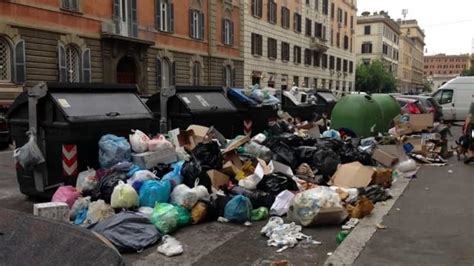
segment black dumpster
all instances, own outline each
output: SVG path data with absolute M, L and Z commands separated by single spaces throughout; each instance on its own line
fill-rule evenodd
M 324 112 L 329 116 L 326 117 L 330 117 L 332 110 L 337 102 L 337 98 L 334 95 L 330 90 L 318 89 L 314 95 L 318 98 L 318 104 L 319 102 L 323 107 Z
M 318 97 L 313 93 L 309 92 L 291 91 L 284 91 L 282 95 L 282 110 L 288 113 L 295 118 L 301 121 L 311 121 L 318 117 L 320 117 L 326 108 L 326 103 L 320 98 L 322 97 Z
M 274 120 L 278 117 L 278 104 L 266 105 L 259 104 L 258 102 L 249 97 L 245 95 L 242 88 L 232 88 L 228 90 L 227 95 L 228 97 L 237 108 L 241 116 L 241 121 L 237 122 L 236 126 L 238 129 L 239 134 L 246 134 L 254 135 L 262 132 L 268 128 L 269 121 Z
M 167 107 L 167 130 L 176 128 L 185 129 L 190 125 L 195 124 L 209 127 L 212 126 L 215 128 L 227 138 L 233 138 L 236 134 L 235 126 L 240 119 L 238 111 L 225 96 L 223 87 L 201 86 L 176 86 L 174 91 L 169 93 L 166 101 Z M 161 101 L 162 95 L 158 93 L 149 97 L 146 104 L 153 113 L 154 118 L 151 129 L 153 133 L 159 132 L 159 128 L 161 115 Z
M 112 85 L 92 83 L 41 83 L 18 96 L 7 114 L 13 139 L 19 148 L 29 140 L 26 133 L 32 126 L 36 128 L 38 145 L 45 156 L 46 162 L 36 166 L 34 170 L 27 170 L 17 167 L 17 176 L 20 187 L 20 191 L 24 194 L 32 196 L 49 197 L 60 184 L 74 184 L 78 173 L 90 167 L 99 169 L 98 154 L 98 141 L 104 134 L 112 134 L 128 138 L 131 129 L 139 129 L 145 132 L 149 131 L 152 115 L 150 111 L 137 95 L 138 89 L 136 85 Z M 30 111 L 28 105 L 32 106 Z

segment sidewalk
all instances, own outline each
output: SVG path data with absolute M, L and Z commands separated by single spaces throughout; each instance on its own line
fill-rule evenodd
M 474 164 L 466 166 L 452 157 L 447 167 L 435 167 L 425 166 L 419 171 L 417 179 L 412 180 L 404 192 L 384 219 L 382 223 L 388 227 L 384 230 L 377 230 L 354 263 L 354 265 L 473 265 L 474 257 Z M 447 172 L 451 169 L 452 173 Z

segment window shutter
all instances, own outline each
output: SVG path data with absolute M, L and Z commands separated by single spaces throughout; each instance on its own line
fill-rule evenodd
M 267 12 L 267 16 L 268 20 L 271 24 L 272 21 L 271 16 L 272 3 L 272 0 L 269 0 L 268 3 Z
M 251 14 L 254 16 L 256 16 L 255 9 L 256 5 L 256 1 L 258 0 L 251 0 Z
M 58 45 L 58 61 L 59 81 L 62 82 L 67 82 L 67 72 L 65 54 L 65 47 L 60 42 Z
M 230 45 L 233 45 L 234 43 L 234 24 L 231 20 L 230 25 Z
M 174 4 L 169 4 L 169 32 L 174 32 Z
M 120 0 L 113 0 L 113 19 L 115 26 L 115 33 L 119 34 L 120 32 Z
M 159 30 L 161 29 L 161 0 L 155 0 L 155 21 L 156 29 Z
M 281 26 L 284 27 L 285 27 L 285 22 L 284 24 L 285 18 L 284 13 L 284 9 L 282 6 L 281 11 Z
M 173 61 L 171 65 L 171 75 L 170 79 L 171 83 L 172 86 L 176 86 L 176 62 Z
M 297 17 L 295 12 L 293 17 L 294 19 L 294 27 L 293 25 L 294 31 L 297 31 Z
M 200 39 L 204 39 L 204 15 L 201 11 L 199 14 L 200 24 Z
M 222 33 L 221 31 L 222 42 L 223 44 L 227 44 L 225 40 L 226 30 L 226 20 L 224 19 L 222 19 Z
M 194 38 L 195 35 L 193 31 L 194 27 L 193 12 L 193 10 L 189 10 L 189 36 Z
M 70 7 L 71 10 L 77 11 L 79 10 L 78 5 L 78 0 L 71 0 Z
M 89 48 L 88 48 L 83 51 L 82 56 L 82 80 L 84 82 L 90 83 L 91 81 L 91 52 Z
M 138 31 L 137 12 L 137 4 L 136 0 L 130 0 L 130 4 L 131 8 L 130 10 L 131 22 L 132 37 L 138 37 Z
M 232 70 L 232 82 L 231 82 L 233 87 L 236 87 L 236 70 L 234 67 Z
M 18 83 L 25 83 L 26 79 L 26 69 L 25 44 L 24 40 L 19 40 L 15 46 L 15 61 L 14 59 L 15 65 L 15 82 Z
M 162 76 L 161 61 L 158 57 L 156 60 L 156 84 L 158 89 L 162 88 L 161 87 L 162 81 Z
M 69 0 L 64 0 L 60 1 L 62 2 L 62 8 L 67 9 L 71 8 L 70 7 L 69 2 Z

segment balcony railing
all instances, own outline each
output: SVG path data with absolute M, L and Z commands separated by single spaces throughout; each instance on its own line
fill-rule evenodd
M 327 51 L 329 47 L 326 40 L 322 38 L 316 37 L 311 37 L 310 40 L 310 49 L 321 52 L 325 52 Z

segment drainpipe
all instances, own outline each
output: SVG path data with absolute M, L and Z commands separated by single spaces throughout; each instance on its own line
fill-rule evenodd
M 211 83 L 211 69 L 212 71 L 211 62 L 211 32 L 210 19 L 211 5 L 211 1 L 215 1 L 213 0 L 207 0 L 207 18 L 208 22 L 207 24 L 208 42 L 208 85 L 212 84 Z

